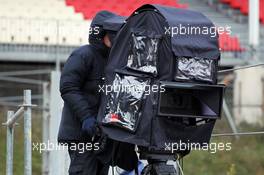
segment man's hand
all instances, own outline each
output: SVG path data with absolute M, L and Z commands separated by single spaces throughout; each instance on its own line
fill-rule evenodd
M 98 150 L 94 150 L 94 153 L 97 154 L 98 154 L 105 151 L 106 148 L 109 141 L 107 140 L 109 140 L 106 134 L 104 134 L 99 126 L 97 126 L 96 129 L 96 133 L 94 137 L 93 138 L 93 142 L 95 143 L 99 143 L 99 148 Z
M 95 117 L 89 117 L 83 121 L 82 124 L 82 132 L 88 136 L 92 138 L 96 133 L 96 121 Z

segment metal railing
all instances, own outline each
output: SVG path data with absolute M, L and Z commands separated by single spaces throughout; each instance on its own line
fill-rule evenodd
M 13 148 L 14 142 L 14 128 L 16 124 L 16 120 L 17 122 L 21 117 L 24 112 L 24 165 L 24 175 L 32 175 L 32 140 L 31 136 L 32 130 L 31 121 L 32 113 L 32 109 L 35 105 L 31 105 L 31 90 L 24 90 L 24 98 L 23 103 L 20 107 L 16 112 L 12 111 L 8 111 L 7 114 L 7 119 L 6 123 L 2 124 L 7 127 L 7 135 L 6 139 L 7 143 L 6 154 L 7 155 L 6 160 L 6 175 L 13 175 L 13 152 L 14 146 Z

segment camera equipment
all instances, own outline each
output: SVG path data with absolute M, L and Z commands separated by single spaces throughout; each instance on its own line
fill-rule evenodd
M 177 161 L 183 157 L 184 157 L 184 155 L 189 153 L 189 151 L 187 151 L 183 154 L 172 154 L 168 152 L 166 154 L 163 150 L 162 152 L 157 151 L 153 152 L 154 151 L 150 151 L 146 148 L 142 147 L 139 148 L 140 159 L 149 161 L 148 162 L 148 165 L 144 167 L 143 171 L 142 171 L 141 175 L 178 175 L 180 170 L 176 169 L 175 170 L 175 166 L 170 164 L 166 164 L 168 163 L 168 160 Z M 176 164 L 176 166 L 177 168 L 178 164 Z
M 106 78 L 105 85 L 112 87 L 110 92 L 103 95 L 99 112 L 98 118 L 103 130 L 110 138 L 118 141 L 137 145 L 140 149 L 140 157 L 148 160 L 150 165 L 145 169 L 145 173 L 152 172 L 149 174 L 176 174 L 172 167 L 166 164 L 166 160 L 174 160 L 184 156 L 189 153 L 191 148 L 166 150 L 169 144 L 190 143 L 196 143 L 198 144 L 209 143 L 216 120 L 220 118 L 224 91 L 224 85 L 217 85 L 217 72 L 220 55 L 218 43 L 218 36 L 213 37 L 208 33 L 199 33 L 199 29 L 210 28 L 215 27 L 213 23 L 201 13 L 193 11 L 157 5 L 144 5 L 136 10 L 125 22 L 118 33 L 112 46 L 106 70 Z M 175 34 L 176 30 L 179 26 L 188 30 L 194 28 L 198 31 L 185 34 L 179 33 Z M 146 87 L 152 87 L 150 92 L 146 92 Z M 165 168 L 166 172 L 161 173 Z
M 224 91 L 224 85 L 209 85 L 188 83 L 168 82 L 161 82 L 161 86 L 165 87 L 165 91 L 160 93 L 158 108 L 158 115 L 162 116 L 179 117 L 205 118 L 212 119 L 216 119 L 220 117 L 221 113 L 222 103 L 222 99 Z

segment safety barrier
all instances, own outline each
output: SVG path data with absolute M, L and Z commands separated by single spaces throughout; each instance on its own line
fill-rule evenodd
M 6 123 L 2 124 L 7 127 L 7 135 L 6 139 L 7 143 L 6 162 L 6 175 L 13 175 L 13 152 L 14 146 L 13 148 L 14 142 L 14 130 L 16 123 L 21 117 L 24 112 L 24 175 L 32 175 L 32 147 L 31 136 L 32 130 L 31 132 L 32 127 L 31 125 L 32 109 L 35 105 L 31 105 L 31 90 L 24 90 L 24 98 L 23 103 L 20 107 L 16 112 L 12 111 L 8 111 L 7 114 L 7 119 Z

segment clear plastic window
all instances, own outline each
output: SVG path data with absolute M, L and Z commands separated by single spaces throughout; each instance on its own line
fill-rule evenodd
M 152 73 L 156 75 L 157 73 L 157 65 L 158 49 L 160 38 L 157 37 L 157 38 L 140 35 L 137 35 L 133 32 L 131 37 L 132 39 L 130 47 L 130 50 L 128 58 L 127 67 L 128 67 L 132 69 L 148 73 Z
M 217 62 L 215 60 L 211 59 L 200 58 L 194 57 L 195 58 L 178 57 L 177 60 L 176 69 L 175 80 L 188 81 L 188 80 L 199 81 L 203 81 L 213 83 L 216 81 L 216 66 Z
M 142 108 L 141 110 L 144 100 L 144 94 L 146 86 L 149 84 L 149 80 L 145 78 L 126 75 L 116 74 L 115 78 L 111 87 L 111 91 L 107 95 L 107 102 L 105 116 L 103 120 L 103 123 L 116 125 L 124 129 L 135 132 L 138 123 L 141 116 Z

